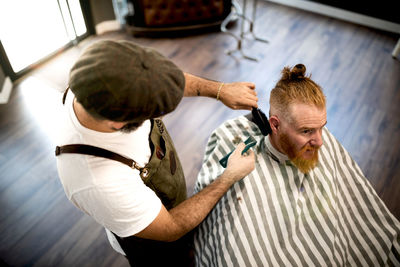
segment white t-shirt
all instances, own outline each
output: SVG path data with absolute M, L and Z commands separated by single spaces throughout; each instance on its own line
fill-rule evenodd
M 57 157 L 57 166 L 60 179 L 67 197 L 74 205 L 106 228 L 108 238 L 113 248 L 120 253 L 124 254 L 117 241 L 110 231 L 121 237 L 126 237 L 136 234 L 148 226 L 157 216 L 161 208 L 161 201 L 153 191 L 145 185 L 139 175 L 139 171 L 119 162 L 99 157 L 77 154 L 62 154 Z M 147 120 L 136 130 L 130 133 L 115 132 L 111 133 L 104 133 L 88 129 L 80 124 L 73 109 L 73 104 L 74 95 L 69 91 L 61 123 L 57 145 L 78 144 L 86 144 L 106 149 L 135 160 L 140 166 L 144 166 L 149 161 L 151 154 L 148 140 L 151 126 L 151 122 Z

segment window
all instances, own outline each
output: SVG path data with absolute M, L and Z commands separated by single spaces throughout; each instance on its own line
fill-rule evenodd
M 83 38 L 88 32 L 79 0 L 40 0 L 36 1 L 26 0 L 5 0 L 0 2 L 0 38 L 3 49 L 4 56 L 7 60 L 8 68 L 16 76 L 34 64 L 59 50 L 69 44 L 74 43 L 80 38 Z

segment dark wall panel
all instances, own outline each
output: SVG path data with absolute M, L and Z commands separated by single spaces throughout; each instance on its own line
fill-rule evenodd
M 310 1 L 328 5 L 346 10 L 381 19 L 396 23 L 400 23 L 400 18 L 398 5 L 400 5 L 398 1 L 385 0 L 375 1 L 356 1 L 352 0 L 348 1 L 344 0 L 310 0 Z

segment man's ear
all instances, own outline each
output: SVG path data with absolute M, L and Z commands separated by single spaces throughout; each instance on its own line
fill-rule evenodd
M 279 129 L 280 125 L 280 121 L 278 117 L 274 115 L 269 118 L 269 121 L 271 128 L 272 131 L 275 135 Z

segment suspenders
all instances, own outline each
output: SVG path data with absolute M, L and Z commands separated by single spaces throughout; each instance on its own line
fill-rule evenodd
M 137 162 L 132 159 L 123 156 L 114 152 L 101 148 L 89 145 L 79 144 L 70 144 L 72 145 L 56 146 L 55 155 L 57 156 L 64 153 L 71 153 L 88 155 L 101 157 L 120 162 L 128 166 L 133 169 L 137 169 L 140 173 L 141 178 L 143 179 L 147 177 L 149 173 L 148 169 L 146 167 L 142 167 L 137 164 Z

